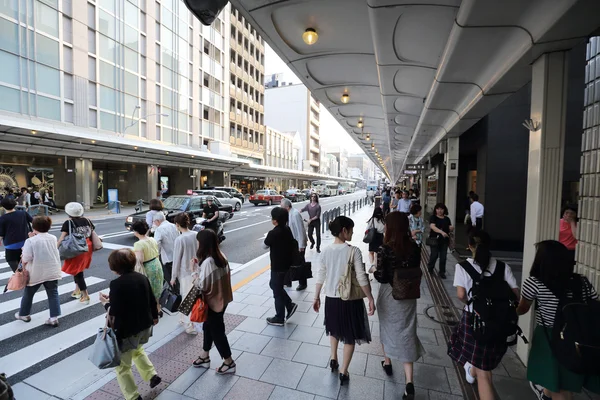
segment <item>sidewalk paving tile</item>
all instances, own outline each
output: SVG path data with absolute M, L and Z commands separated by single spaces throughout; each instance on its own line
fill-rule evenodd
M 288 360 L 292 360 L 292 359 L 300 347 L 301 342 L 278 338 L 273 338 L 267 345 L 264 349 L 261 354 L 264 355 L 276 358 Z
M 173 360 L 171 360 L 166 363 L 158 367 L 155 366 L 157 373 L 162 379 L 165 382 L 169 383 L 173 382 L 182 374 L 189 368 L 190 363 L 183 363 Z
M 330 348 L 309 343 L 302 343 L 302 344 L 293 359 L 293 361 L 307 364 L 312 365 L 319 367 L 327 367 L 329 363 L 330 355 Z
M 294 323 L 287 323 L 283 326 L 279 326 L 269 325 L 265 323 L 265 327 L 260 334 L 268 336 L 281 338 L 285 339 L 289 338 L 298 326 Z
M 291 317 L 291 321 L 297 325 L 312 326 L 316 320 L 318 316 L 319 315 L 313 312 L 315 311 L 311 311 L 308 313 L 299 313 L 293 314 L 295 315 Z
M 365 376 L 365 372 L 368 358 L 368 354 L 364 353 L 355 352 L 352 357 L 352 359 L 348 371 L 351 374 L 356 375 Z
M 298 306 L 297 312 L 302 312 L 307 313 L 312 311 L 312 302 L 302 301 L 297 301 L 296 303 Z
M 174 392 L 179 394 L 183 394 L 194 382 L 204 374 L 208 370 L 205 368 L 200 368 L 190 367 L 182 374 L 169 386 L 168 391 Z
M 298 386 L 299 390 L 333 399 L 337 399 L 340 387 L 339 378 L 339 373 L 332 373 L 330 370 L 313 366 L 308 366 Z
M 232 302 L 227 305 L 227 312 L 231 314 L 239 314 L 243 308 L 247 307 L 247 304 L 240 303 L 236 302 Z
M 249 285 L 244 292 L 246 294 L 254 295 L 258 295 L 262 296 L 271 291 L 271 289 L 270 288 L 266 288 L 262 286 L 257 286 Z
M 176 392 L 170 390 L 170 386 L 169 389 L 162 392 L 156 399 L 157 400 L 193 400 L 192 398 Z
M 183 394 L 198 400 L 208 400 L 221 399 L 224 397 L 240 378 L 237 376 L 232 374 L 224 375 L 219 375 L 213 371 L 209 371 L 203 375 L 186 390 Z
M 86 397 L 85 400 L 120 400 L 121 396 L 116 396 L 107 392 L 102 391 L 98 390 Z
M 417 328 L 417 335 L 423 345 L 427 344 L 438 345 L 438 341 L 435 332 L 435 330 L 430 328 Z
M 386 400 L 397 400 L 401 399 L 405 391 L 405 383 L 395 383 L 390 381 L 386 381 L 385 383 L 383 399 Z M 429 400 L 429 394 L 428 390 L 417 388 L 415 388 L 415 400 Z
M 293 390 L 280 386 L 276 386 L 274 390 L 268 400 L 314 400 L 315 396 L 311 394 L 305 393 L 297 390 Z
M 51 399 L 53 397 L 23 382 L 20 382 L 12 386 L 13 391 L 15 399 L 33 399 L 46 400 Z
M 264 348 L 268 343 L 270 341 L 270 337 L 255 334 L 247 332 L 239 338 L 233 345 L 232 348 L 242 351 L 246 351 L 251 352 L 256 354 L 260 354 Z
M 238 302 L 240 303 L 250 295 L 243 293 L 238 290 L 237 290 L 233 292 L 233 300 L 234 302 Z
M 291 340 L 295 340 L 304 342 L 308 343 L 319 344 L 324 332 L 324 328 L 320 328 L 305 326 L 297 326 L 297 327 L 289 338 Z
M 248 305 L 248 306 L 241 310 L 238 315 L 240 315 L 248 317 L 261 318 L 269 309 L 268 307 L 253 305 Z
M 378 379 L 401 384 L 405 384 L 405 379 L 403 371 L 401 364 L 396 367 L 392 376 L 388 376 L 382 368 L 381 361 L 383 361 L 383 357 L 375 355 L 369 354 L 367 359 L 365 372 L 365 376 Z M 392 365 L 396 366 L 397 362 L 396 364 L 392 359 Z
M 276 359 L 274 359 L 260 379 L 261 381 L 294 389 L 297 387 L 307 367 L 305 364 L 297 363 L 291 361 Z
M 353 400 L 376 399 L 382 399 L 384 392 L 384 381 L 357 375 L 351 375 L 349 383 L 346 385 L 341 387 L 339 393 L 338 400 Z
M 414 385 L 418 387 L 451 393 L 446 372 L 446 369 L 443 367 L 419 363 L 414 363 Z
M 449 394 L 431 390 L 429 392 L 429 400 L 463 400 L 463 396 L 453 395 L 449 395 Z M 503 400 L 509 400 L 508 398 L 502 397 Z M 523 398 L 518 398 L 521 399 Z
M 258 306 L 260 306 L 266 302 L 267 300 L 271 299 L 270 297 L 258 295 L 259 294 L 250 294 L 247 292 L 243 293 L 248 295 L 245 299 L 241 301 L 242 304 Z
M 453 367 L 453 362 L 448 355 L 448 346 L 440 346 L 429 344 L 423 344 L 426 352 L 422 358 L 422 362 L 429 364 L 446 367 Z
M 241 324 L 236 327 L 236 331 L 241 331 L 259 334 L 264 330 L 267 324 L 265 320 L 256 318 L 249 317 L 244 320 Z
M 237 367 L 236 368 L 236 375 L 255 380 L 258 380 L 266 370 L 273 360 L 273 358 L 267 356 L 244 352 L 240 357 L 236 358 L 235 362 Z
M 224 400 L 245 400 L 249 399 L 256 400 L 268 400 L 275 387 L 270 384 L 256 381 L 241 377 L 230 390 L 224 398 Z

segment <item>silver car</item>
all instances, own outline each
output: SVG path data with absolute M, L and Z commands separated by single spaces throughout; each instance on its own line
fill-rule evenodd
M 230 194 L 224 191 L 214 190 L 193 190 L 194 194 L 209 195 L 215 196 L 222 204 L 227 204 L 232 206 L 234 211 L 240 211 L 242 207 L 242 201 L 239 199 L 230 195 Z

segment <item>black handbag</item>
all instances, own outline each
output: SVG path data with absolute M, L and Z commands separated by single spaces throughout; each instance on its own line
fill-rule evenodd
M 438 237 L 434 237 L 430 236 L 426 238 L 426 242 L 425 242 L 427 246 L 431 246 L 434 247 L 438 246 L 439 242 L 439 238 Z
M 177 312 L 182 302 L 182 298 L 180 294 L 176 293 L 173 288 L 168 284 L 163 285 L 163 290 L 159 299 L 159 302 L 163 310 L 167 310 L 172 313 Z
M 377 231 L 375 227 L 374 228 L 374 223 L 372 220 L 371 227 L 366 230 L 363 238 L 363 242 L 369 244 L 374 240 L 375 235 Z
M 202 296 L 202 292 L 195 284 L 181 303 L 178 310 L 181 313 L 185 315 L 189 315 L 197 299 Z
M 290 268 L 289 272 L 291 281 L 296 281 L 313 278 L 312 271 L 312 266 L 311 262 L 305 262 L 300 266 L 294 266 Z

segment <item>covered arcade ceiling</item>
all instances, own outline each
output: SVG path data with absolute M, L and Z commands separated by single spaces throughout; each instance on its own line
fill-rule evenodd
M 586 38 L 598 26 L 599 0 L 292 0 L 230 0 L 260 33 L 267 42 L 376 163 L 382 166 L 393 182 L 401 176 L 406 163 L 415 163 L 436 152 L 439 141 L 448 136 L 459 136 L 531 79 L 530 63 L 544 52 L 569 49 Z M 302 39 L 306 29 L 314 29 L 318 35 L 316 43 L 309 45 Z M 349 101 L 345 103 L 341 100 L 345 93 Z

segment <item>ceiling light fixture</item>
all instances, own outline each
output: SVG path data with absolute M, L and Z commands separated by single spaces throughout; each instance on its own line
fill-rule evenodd
M 371 134 L 367 133 L 366 138 L 367 141 L 371 140 L 370 139 L 370 135 Z
M 308 45 L 312 45 L 316 43 L 318 39 L 318 34 L 315 29 L 311 28 L 307 28 L 303 34 L 302 35 L 303 41 Z
M 359 128 L 363 128 L 364 124 L 362 120 L 362 118 L 358 120 L 357 127 Z
M 134 149 L 137 150 L 139 148 L 136 146 L 134 146 Z
M 31 132 L 34 136 L 37 132 L 35 130 L 32 130 Z
M 91 143 L 96 143 L 96 140 L 91 140 Z
M 375 144 L 373 141 L 371 144 L 371 148 L 372 150 L 375 149 Z
M 350 99 L 350 98 L 349 94 L 345 93 L 344 93 L 341 98 L 341 102 L 345 104 L 349 103 Z

